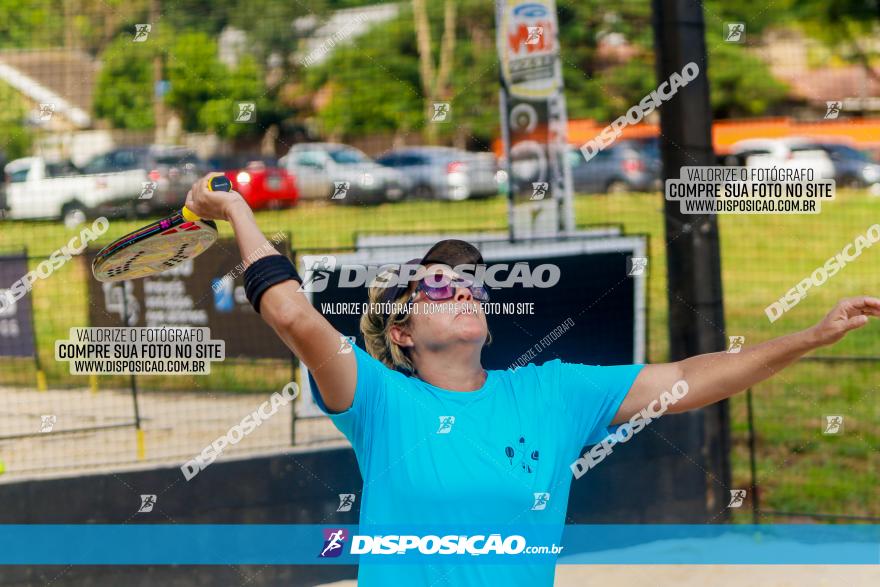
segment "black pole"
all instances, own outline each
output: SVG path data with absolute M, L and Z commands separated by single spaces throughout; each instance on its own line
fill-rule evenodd
M 753 524 L 757 525 L 759 522 L 759 512 L 760 508 L 756 467 L 756 438 L 753 411 L 753 397 L 752 390 L 750 387 L 746 393 L 747 407 L 749 454 L 751 481 L 751 496 Z
M 32 339 L 34 350 L 34 359 L 35 373 L 38 391 L 47 391 L 47 381 L 45 373 L 43 369 L 39 353 L 39 345 L 35 317 L 34 302 L 35 296 L 31 296 L 29 323 L 30 323 L 32 334 Z M 29 261 L 29 255 L 28 248 L 24 247 L 23 252 L 26 268 Z
M 130 383 L 134 408 L 135 424 L 138 435 L 141 428 L 140 422 L 138 396 L 137 397 L 138 392 L 135 373 L 130 373 Z M 130 327 L 128 310 L 126 286 L 128 282 L 124 280 L 121 284 L 122 290 L 123 319 L 125 327 Z
M 506 119 L 508 117 L 507 104 L 509 97 L 504 78 L 500 76 L 499 106 L 501 115 L 502 148 L 505 155 L 505 170 L 507 174 L 506 191 L 508 226 L 508 238 L 509 242 L 514 243 L 516 239 L 515 228 L 515 196 L 514 181 L 509 123 Z
M 297 261 L 292 242 L 292 232 L 286 231 L 286 246 L 283 253 L 295 266 Z M 291 421 L 290 438 L 291 446 L 296 446 L 296 400 L 291 404 Z M 297 382 L 297 369 L 299 361 L 295 354 L 291 352 L 290 357 L 291 377 L 291 381 Z
M 293 401 L 291 407 L 291 429 L 290 434 L 291 446 L 296 446 L 296 422 L 297 418 L 296 409 L 296 401 Z M 296 356 L 291 352 L 290 367 L 291 365 L 291 381 L 296 382 L 297 378 L 296 375 L 298 362 Z
M 701 3 L 681 0 L 653 0 L 653 17 L 658 85 L 675 73 L 681 74 L 686 64 L 693 62 L 699 67 L 699 75 L 660 108 L 661 147 L 664 179 L 678 178 L 681 166 L 708 166 L 716 164 L 711 135 L 712 117 L 709 95 L 704 19 Z M 726 346 L 721 276 L 718 227 L 715 215 L 682 215 L 679 210 L 679 203 L 664 201 L 668 280 L 669 327 L 670 360 L 675 361 L 694 355 L 724 350 Z M 703 428 L 705 470 L 715 473 L 716 480 L 706 476 L 707 513 L 712 517 L 729 502 L 730 480 L 728 406 L 726 400 L 688 416 L 700 418 Z

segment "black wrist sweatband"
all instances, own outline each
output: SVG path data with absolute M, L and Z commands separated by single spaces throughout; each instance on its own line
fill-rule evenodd
M 295 280 L 302 283 L 302 279 L 289 259 L 281 255 L 271 255 L 259 259 L 249 266 L 244 273 L 244 285 L 247 299 L 252 305 L 257 313 L 260 313 L 260 300 L 262 296 L 270 287 L 287 280 Z

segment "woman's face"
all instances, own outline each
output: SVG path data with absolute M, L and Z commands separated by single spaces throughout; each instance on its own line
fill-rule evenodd
M 448 346 L 463 343 L 472 343 L 477 351 L 481 349 L 489 333 L 485 314 L 481 303 L 475 299 L 468 287 L 454 287 L 454 295 L 451 299 L 440 301 L 430 300 L 423 291 L 419 291 L 412 303 L 409 322 L 404 330 L 408 331 L 408 335 L 401 333 L 403 340 L 409 339 L 417 352 L 420 347 L 431 351 L 438 351 Z M 443 274 L 448 280 L 457 277 L 456 273 L 445 266 L 435 265 L 427 268 L 427 275 Z M 417 289 L 418 282 L 414 282 L 410 285 L 409 294 Z

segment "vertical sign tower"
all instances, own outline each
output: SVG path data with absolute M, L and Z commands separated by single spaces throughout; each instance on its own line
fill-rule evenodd
M 509 223 L 512 239 L 520 233 L 531 234 L 551 228 L 555 233 L 574 230 L 571 171 L 568 157 L 567 116 L 559 51 L 558 27 L 555 0 L 496 0 L 497 47 L 500 61 L 500 104 L 503 147 L 508 173 Z

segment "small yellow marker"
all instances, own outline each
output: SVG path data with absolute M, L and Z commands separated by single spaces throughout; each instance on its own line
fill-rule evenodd
M 41 370 L 36 371 L 37 387 L 38 391 L 44 392 L 48 390 L 47 383 L 45 373 Z
M 144 432 L 141 428 L 136 430 L 137 460 L 145 460 L 145 437 Z
M 89 388 L 92 393 L 97 393 L 98 389 L 98 380 L 97 375 L 93 374 L 89 374 Z

